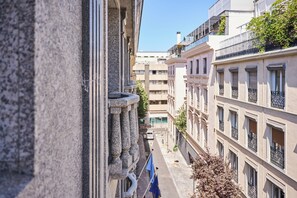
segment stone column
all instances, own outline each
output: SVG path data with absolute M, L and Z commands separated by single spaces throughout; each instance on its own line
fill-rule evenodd
M 108 86 L 109 92 L 120 91 L 121 91 L 121 45 L 120 22 L 120 10 L 115 8 L 109 8 L 108 11 L 108 64 L 108 70 L 109 68 L 108 77 Z
M 130 127 L 131 133 L 130 132 L 131 138 L 131 145 L 130 154 L 132 155 L 133 163 L 139 157 L 138 154 L 138 143 L 137 145 L 138 139 L 138 134 L 137 123 L 138 121 L 136 115 L 137 108 L 137 104 L 133 104 L 131 107 L 130 116 L 130 123 L 131 129 Z
M 131 146 L 130 137 L 130 128 L 129 111 L 131 110 L 131 106 L 127 106 L 129 107 L 123 107 L 122 110 L 121 118 L 122 124 L 121 122 L 122 128 L 122 138 L 121 136 L 122 142 L 122 154 L 121 158 L 123 163 L 123 168 L 126 169 L 130 166 L 132 162 L 132 158 L 129 152 Z
M 115 175 L 121 174 L 122 170 L 122 162 L 120 158 L 120 157 L 122 150 L 121 126 L 120 119 L 121 108 L 112 108 L 111 107 L 110 112 L 112 115 L 112 120 L 111 139 L 111 152 L 112 160 L 111 171 L 110 171 L 112 176 Z

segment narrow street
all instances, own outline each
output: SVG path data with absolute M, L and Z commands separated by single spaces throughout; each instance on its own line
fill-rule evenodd
M 155 138 L 153 142 L 153 144 L 152 148 L 154 149 L 153 153 L 155 168 L 158 167 L 158 170 L 156 171 L 158 175 L 159 182 L 159 186 L 161 193 L 162 197 L 167 198 L 177 198 L 179 197 L 178 194 L 176 187 L 167 166 L 163 156 L 158 142 L 156 138 Z

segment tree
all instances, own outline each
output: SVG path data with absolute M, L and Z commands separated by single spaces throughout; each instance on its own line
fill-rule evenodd
M 251 30 L 254 33 L 258 40 L 258 47 L 260 51 L 264 51 L 265 47 L 272 46 L 277 46 L 282 48 L 286 48 L 288 47 L 297 41 L 297 24 L 296 20 L 297 16 L 297 0 L 276 0 L 273 4 L 271 8 L 271 12 L 267 12 L 262 15 L 258 17 L 253 18 L 248 25 L 247 29 Z
M 207 153 L 201 155 L 201 157 L 196 159 L 192 165 L 192 169 L 193 173 L 191 177 L 193 179 L 196 181 L 196 190 L 192 198 L 198 197 L 207 198 L 235 198 L 240 197 L 241 192 L 239 187 L 232 180 L 234 176 L 234 171 L 230 168 L 229 163 L 225 162 L 220 156 L 211 155 L 208 150 Z
M 184 106 L 184 104 L 178 111 L 178 115 L 175 120 L 174 123 L 175 126 L 176 124 L 176 128 L 182 133 L 185 134 L 186 132 L 187 127 L 186 116 L 186 110 Z
M 222 16 L 220 20 L 219 28 L 218 31 L 218 35 L 224 35 L 225 34 L 226 22 L 226 16 Z
M 141 120 L 142 119 L 146 116 L 148 109 L 148 96 L 143 87 L 141 82 L 139 81 L 137 81 L 136 86 L 136 91 L 140 98 L 138 106 L 138 116 Z

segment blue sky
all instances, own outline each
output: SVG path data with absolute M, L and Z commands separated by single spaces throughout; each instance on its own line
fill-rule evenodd
M 182 37 L 188 34 L 208 19 L 208 8 L 216 2 L 216 0 L 144 0 L 143 12 L 141 26 L 138 51 L 166 51 L 176 43 L 176 32 L 181 30 Z

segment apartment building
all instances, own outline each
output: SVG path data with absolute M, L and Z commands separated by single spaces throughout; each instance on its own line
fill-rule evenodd
M 135 56 L 137 50 L 143 0 L 114 1 L 100 0 L 44 1 L 24 0 L 22 1 L 2 1 L 0 8 L 0 49 L 1 62 L 0 89 L 0 197 L 134 197 L 137 184 L 134 171 L 139 157 L 137 141 L 138 133 L 137 104 L 140 97 L 133 93 L 135 89 L 130 80 L 130 64 Z
M 168 84 L 168 79 L 167 74 L 168 68 L 165 62 L 168 57 L 168 52 L 137 52 L 136 63 L 133 68 L 134 75 L 136 76 L 136 80 L 141 81 L 147 93 L 148 93 L 149 101 L 148 117 L 147 118 L 152 127 L 158 128 L 162 128 L 167 127 L 167 106 Z
M 177 31 L 177 44 L 172 47 L 168 50 L 169 54 L 169 59 L 165 62 L 168 67 L 168 110 L 167 108 L 168 114 L 168 130 L 169 136 L 172 140 L 174 144 L 177 144 L 179 139 L 179 135 L 175 126 L 174 123 L 176 116 L 178 116 L 178 112 L 182 106 L 186 109 L 186 83 L 184 78 L 186 74 L 186 59 L 181 57 L 181 50 L 185 47 L 186 43 L 181 41 L 181 33 Z
M 231 167 L 235 170 L 236 174 L 234 181 L 240 185 L 245 196 L 253 198 L 256 197 L 273 197 L 280 198 L 297 196 L 297 176 L 296 165 L 297 155 L 296 134 L 294 130 L 297 126 L 297 109 L 296 102 L 297 82 L 295 76 L 297 73 L 296 67 L 297 53 L 297 47 L 292 47 L 285 49 L 266 49 L 266 52 L 262 53 L 256 48 L 254 35 L 247 31 L 229 38 L 220 43 L 220 49 L 216 50 L 214 65 L 215 87 L 215 103 L 216 121 L 215 125 L 216 141 L 218 152 L 225 158 L 231 160 Z M 255 2 L 255 17 L 270 9 L 271 5 L 274 1 L 267 1 L 264 0 Z
M 196 156 L 200 153 L 206 152 L 207 148 L 212 153 L 216 152 L 216 144 L 213 140 L 215 139 L 214 126 L 215 118 L 212 114 L 215 110 L 215 100 L 213 96 L 215 92 L 214 85 L 215 80 L 214 76 L 213 63 L 215 59 L 215 50 L 219 48 L 219 42 L 231 36 L 244 30 L 244 27 L 240 24 L 246 24 L 254 15 L 254 5 L 252 0 L 246 1 L 241 4 L 233 0 L 217 1 L 214 5 L 209 8 L 209 18 L 202 24 L 185 37 L 193 40 L 190 44 L 186 46 L 182 52 L 182 58 L 186 59 L 187 71 L 187 141 L 189 145 L 186 152 L 188 152 L 189 158 L 194 158 L 192 150 L 195 150 Z M 219 24 L 225 24 L 223 31 L 219 32 L 221 28 Z

